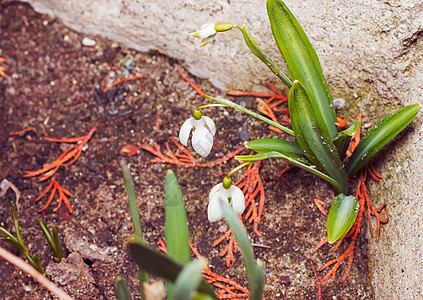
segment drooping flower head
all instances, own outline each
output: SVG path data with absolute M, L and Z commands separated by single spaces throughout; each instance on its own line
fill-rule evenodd
M 200 155 L 204 157 L 209 155 L 213 145 L 213 137 L 216 131 L 215 125 L 211 118 L 202 115 L 200 109 L 194 109 L 194 116 L 185 121 L 181 127 L 179 134 L 179 138 L 181 143 L 185 146 L 187 146 L 188 140 L 191 131 L 192 129 L 192 146 L 195 151 Z
M 233 28 L 234 26 L 233 24 L 225 22 L 220 22 L 216 23 L 207 23 L 201 26 L 199 31 L 197 31 L 190 34 L 193 35 L 191 36 L 202 39 L 201 40 L 200 48 L 208 44 L 215 36 L 217 32 L 221 32 L 229 30 Z
M 209 194 L 208 215 L 208 221 L 213 222 L 220 220 L 223 216 L 223 212 L 220 205 L 219 200 L 222 199 L 227 200 L 230 205 L 234 211 L 236 215 L 241 215 L 245 208 L 245 198 L 243 193 L 240 188 L 233 185 L 230 177 L 225 177 L 222 184 L 220 183 L 213 187 Z

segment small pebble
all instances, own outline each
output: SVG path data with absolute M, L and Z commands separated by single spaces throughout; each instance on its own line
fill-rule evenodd
M 84 46 L 91 47 L 96 45 L 96 41 L 87 37 L 84 37 L 82 41 L 82 45 Z
M 98 246 L 94 244 L 92 244 L 89 246 L 92 251 L 96 251 L 98 248 Z
M 113 106 L 108 110 L 108 114 L 112 116 L 115 115 L 117 115 L 118 111 L 118 109 L 114 106 Z
M 345 99 L 343 98 L 335 98 L 334 100 L 333 98 L 333 103 L 335 107 L 335 109 L 340 110 L 344 108 L 345 106 Z

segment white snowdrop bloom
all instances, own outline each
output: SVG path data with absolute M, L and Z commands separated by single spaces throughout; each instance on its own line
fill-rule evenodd
M 201 43 L 200 47 L 202 47 L 206 45 L 213 39 L 217 32 L 215 29 L 215 24 L 213 23 L 206 23 L 200 27 L 200 30 L 192 33 L 190 34 L 194 37 L 199 38 L 201 39 Z
M 225 182 L 216 185 L 212 189 L 209 194 L 208 215 L 208 221 L 213 222 L 220 220 L 223 216 L 223 212 L 219 203 L 219 199 L 224 199 L 228 201 L 234 211 L 236 215 L 241 215 L 245 208 L 245 198 L 243 193 L 240 188 L 230 184 L 229 188 L 225 188 Z
M 217 32 L 221 32 L 229 30 L 233 28 L 234 26 L 233 24 L 226 22 L 220 22 L 216 23 L 207 23 L 201 26 L 199 31 L 197 31 L 190 34 L 193 35 L 191 36 L 202 39 L 201 40 L 200 48 L 206 45 L 213 40 Z
M 181 127 L 179 134 L 179 138 L 181 143 L 185 146 L 187 146 L 188 140 L 191 130 L 193 131 L 192 136 L 192 146 L 195 151 L 200 155 L 204 157 L 209 155 L 213 145 L 213 137 L 216 131 L 215 125 L 212 119 L 205 116 L 201 116 L 201 112 L 196 113 L 197 110 L 194 111 L 194 116 L 185 121 Z

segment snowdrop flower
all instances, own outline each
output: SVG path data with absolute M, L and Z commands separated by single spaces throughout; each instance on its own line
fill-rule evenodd
M 245 208 L 245 200 L 244 195 L 240 188 L 233 185 L 231 180 L 228 176 L 224 178 L 223 183 L 218 184 L 211 189 L 209 196 L 208 215 L 208 219 L 211 223 L 217 221 L 223 217 L 223 212 L 219 203 L 219 199 L 224 199 L 228 201 L 234 211 L 236 215 L 242 214 Z
M 216 131 L 215 125 L 211 118 L 201 115 L 201 111 L 197 108 L 194 112 L 194 116 L 185 121 L 182 126 L 179 133 L 179 138 L 181 143 L 185 146 L 187 146 L 188 140 L 191 130 L 193 131 L 192 136 L 192 146 L 195 151 L 200 155 L 204 157 L 209 155 L 213 145 L 213 137 Z
M 193 35 L 191 36 L 202 39 L 201 40 L 200 48 L 206 45 L 211 41 L 212 41 L 215 36 L 217 32 L 221 32 L 229 30 L 233 28 L 234 26 L 233 24 L 225 22 L 220 22 L 216 23 L 207 23 L 201 26 L 199 31 L 197 31 L 190 34 Z

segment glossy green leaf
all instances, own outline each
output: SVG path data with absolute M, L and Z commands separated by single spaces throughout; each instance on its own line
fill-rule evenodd
M 314 113 L 310 98 L 310 93 L 309 95 L 299 81 L 295 81 L 289 93 L 288 102 L 293 129 L 296 140 L 310 162 L 316 166 L 320 171 L 324 172 L 340 184 L 341 189 L 337 191 L 343 193 L 347 193 L 348 185 L 348 178 L 345 169 L 331 138 L 326 128 L 321 128 Z
M 182 270 L 183 266 L 172 259 L 146 246 L 136 236 L 128 241 L 128 248 L 130 257 L 139 265 L 139 267 L 145 270 L 151 274 L 162 278 L 169 281 L 174 282 L 179 274 Z M 216 300 L 213 288 L 203 280 L 202 280 L 197 290 L 197 291 L 211 296 Z
M 338 194 L 334 199 L 331 205 L 327 221 L 327 226 L 328 242 L 331 244 L 335 242 L 340 238 L 347 234 L 350 229 L 353 225 L 357 217 L 359 210 L 359 203 L 354 196 L 346 196 L 343 194 Z
M 132 300 L 132 298 L 128 287 L 126 282 L 122 277 L 118 276 L 116 278 L 116 295 L 118 300 Z
M 264 266 L 262 262 L 258 260 L 256 265 L 253 249 L 246 232 L 244 228 L 232 209 L 226 201 L 220 198 L 220 204 L 227 223 L 228 223 L 234 234 L 242 253 L 246 268 L 248 277 L 250 294 L 250 300 L 260 300 L 262 296 L 264 283 Z
M 244 39 L 247 45 L 253 53 L 256 56 L 266 64 L 274 74 L 278 76 L 289 88 L 292 86 L 292 82 L 274 63 L 258 46 L 256 42 L 254 40 L 250 33 L 245 26 L 241 28 L 237 26 L 238 30 L 239 28 L 243 34 Z
M 420 108 L 420 104 L 415 104 L 406 106 L 394 113 L 386 117 L 381 121 L 362 138 L 353 153 L 348 163 L 347 170 L 348 176 L 352 177 L 383 147 L 396 136 L 414 119 Z
M 204 258 L 200 258 L 191 262 L 184 267 L 176 279 L 175 284 L 173 288 L 173 300 L 184 300 L 192 298 L 192 293 L 196 290 L 200 283 L 202 278 L 202 271 L 206 266 L 207 262 Z
M 274 151 L 279 152 L 287 156 L 297 160 L 307 162 L 307 158 L 302 150 L 296 141 L 288 141 L 283 139 L 271 138 L 267 138 L 263 139 L 258 139 L 251 141 L 246 144 L 246 147 L 258 153 L 266 153 Z
M 336 116 L 332 98 L 329 88 L 322 71 L 318 57 L 304 31 L 296 19 L 284 3 L 280 0 L 267 0 L 267 10 L 273 34 L 278 47 L 286 63 L 292 80 L 299 80 L 304 86 L 313 96 L 312 105 L 318 121 L 321 128 L 326 127 L 332 139 L 337 132 L 335 124 L 336 120 Z
M 166 174 L 165 183 L 165 192 L 166 196 L 165 205 L 165 215 L 166 237 L 166 248 L 167 250 L 166 255 L 183 265 L 188 264 L 190 261 L 189 234 L 187 217 L 181 190 L 176 176 L 172 170 L 168 170 Z M 168 299 L 172 299 L 172 290 L 173 288 L 172 283 L 168 282 Z
M 252 162 L 259 161 L 271 158 L 276 158 L 284 160 L 288 163 L 301 168 L 319 177 L 328 182 L 335 187 L 336 190 L 342 190 L 342 188 L 338 182 L 329 176 L 316 169 L 316 166 L 308 165 L 296 159 L 294 159 L 279 152 L 267 152 L 267 153 L 256 155 L 241 155 L 235 156 L 235 159 L 246 162 Z
M 136 198 L 134 186 L 130 172 L 126 162 L 122 159 L 120 163 L 122 169 L 128 200 L 132 223 L 133 223 L 135 236 L 138 237 L 139 241 L 143 241 L 143 238 L 141 225 Z M 144 292 L 142 286 L 144 282 L 149 282 L 149 274 L 140 268 L 138 274 L 139 272 L 139 279 L 140 291 L 141 299 L 145 299 Z
M 335 135 L 333 142 L 336 148 L 341 159 L 342 160 L 346 157 L 346 153 L 348 149 L 352 137 L 357 131 L 361 125 L 361 121 L 355 121 L 351 126 L 343 131 L 340 132 Z

